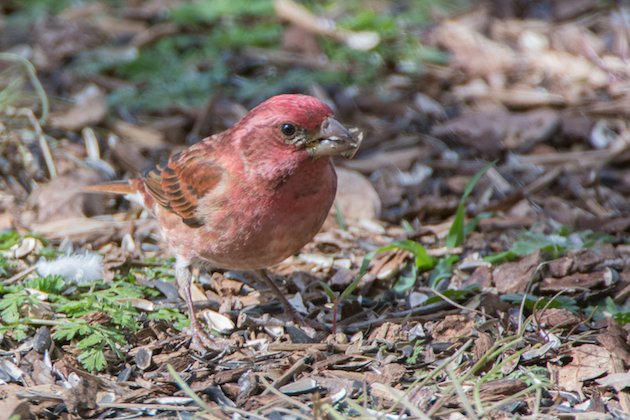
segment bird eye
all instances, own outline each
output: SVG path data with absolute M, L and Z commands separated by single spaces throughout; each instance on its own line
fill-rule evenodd
M 296 128 L 293 124 L 287 123 L 283 123 L 281 126 L 281 130 L 284 135 L 287 136 L 291 136 L 296 133 Z

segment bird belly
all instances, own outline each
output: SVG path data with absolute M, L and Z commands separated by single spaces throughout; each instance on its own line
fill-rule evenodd
M 304 181 L 298 176 L 290 178 L 282 187 L 263 196 L 253 194 L 245 188 L 235 194 L 227 201 L 231 204 L 224 206 L 207 217 L 204 226 L 197 228 L 191 228 L 182 223 L 178 226 L 176 238 L 172 237 L 166 229 L 164 233 L 168 242 L 177 255 L 191 261 L 198 261 L 219 268 L 239 270 L 250 270 L 264 268 L 278 263 L 297 252 L 317 234 L 326 218 L 334 200 L 336 189 L 336 176 L 332 165 L 328 165 L 316 175 L 316 183 L 311 179 Z

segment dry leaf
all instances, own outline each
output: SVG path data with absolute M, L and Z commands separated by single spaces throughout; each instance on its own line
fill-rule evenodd
M 597 381 L 601 386 L 614 387 L 615 391 L 620 392 L 625 389 L 630 387 L 630 373 L 611 373 L 604 377 L 597 380 Z
M 449 342 L 459 338 L 472 336 L 475 321 L 463 315 L 447 315 L 444 319 L 436 324 L 432 329 L 431 334 L 434 340 L 438 342 Z
M 538 251 L 527 256 L 516 262 L 509 262 L 501 265 L 494 269 L 492 275 L 494 283 L 499 293 L 519 293 L 525 291 L 530 280 L 532 280 L 536 270 L 540 262 L 540 255 Z
M 335 203 L 344 218 L 350 220 L 358 220 L 362 219 L 375 220 L 379 219 L 381 211 L 381 202 L 379 196 L 369 180 L 357 172 L 337 167 L 338 187 Z
M 568 310 L 561 308 L 548 308 L 548 309 L 537 311 L 536 316 L 540 325 L 545 328 L 572 328 L 580 322 L 579 318 Z
M 139 148 L 152 150 L 161 148 L 165 146 L 164 141 L 164 134 L 161 132 L 152 128 L 138 126 L 119 120 L 118 120 L 113 123 L 113 130 L 121 137 L 135 144 Z
M 612 370 L 610 352 L 603 347 L 591 344 L 586 344 L 581 346 L 572 348 L 570 355 L 573 359 L 570 363 L 564 366 L 558 367 L 558 384 L 562 390 L 580 392 L 584 381 L 595 379 Z
M 50 122 L 52 126 L 70 131 L 78 130 L 86 126 L 96 124 L 102 121 L 107 112 L 107 105 L 104 92 L 98 86 L 90 84 L 80 92 L 74 96 L 74 104 L 71 108 L 64 112 L 52 114 Z

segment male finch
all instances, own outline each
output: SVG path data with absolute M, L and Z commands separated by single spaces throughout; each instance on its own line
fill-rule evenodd
M 177 260 L 175 269 L 177 281 L 189 309 L 193 334 L 193 344 L 211 348 L 214 344 L 196 320 L 190 290 L 191 264 L 202 263 L 217 268 L 240 270 L 259 270 L 275 264 L 300 250 L 320 229 L 332 205 L 336 190 L 336 174 L 329 156 L 353 153 L 361 142 L 332 116 L 332 110 L 315 97 L 288 94 L 272 97 L 252 110 L 230 129 L 207 138 L 185 150 L 172 156 L 166 165 L 152 170 L 142 178 L 132 179 L 124 183 L 105 184 L 88 187 L 91 191 L 122 193 L 139 193 L 144 204 L 157 218 L 165 239 Z M 265 275 L 264 278 L 286 306 L 287 300 Z

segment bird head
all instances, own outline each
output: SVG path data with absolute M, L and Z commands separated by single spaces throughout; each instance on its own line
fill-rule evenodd
M 272 97 L 252 110 L 245 119 L 254 118 L 259 122 L 256 126 L 265 128 L 267 132 L 266 138 L 277 146 L 304 152 L 312 159 L 337 155 L 349 158 L 354 155 L 361 142 L 361 135 L 349 130 L 333 117 L 333 112 L 330 107 L 312 96 L 295 94 L 285 94 Z

